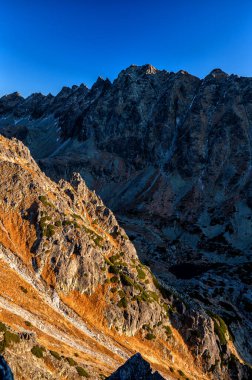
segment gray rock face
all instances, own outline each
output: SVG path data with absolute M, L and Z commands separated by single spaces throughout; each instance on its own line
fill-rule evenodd
M 0 101 L 0 130 L 3 135 L 19 137 L 29 148 L 42 169 L 53 179 L 70 179 L 73 172 L 79 172 L 90 188 L 95 190 L 113 211 L 133 242 L 141 259 L 147 263 L 158 277 L 189 300 L 196 310 L 203 308 L 223 317 L 234 339 L 235 346 L 245 361 L 252 363 L 251 281 L 252 213 L 252 157 L 252 79 L 229 75 L 216 68 L 203 81 L 183 71 L 173 73 L 157 70 L 150 65 L 132 66 L 122 71 L 113 83 L 99 78 L 90 90 L 83 86 L 64 89 L 55 97 L 36 94 L 26 99 L 14 94 L 3 97 Z M 175 321 L 184 332 L 185 339 L 190 340 L 187 329 L 183 329 L 181 322 Z M 194 315 L 194 329 L 202 322 L 201 318 Z M 205 319 L 204 326 L 209 324 Z
M 157 372 L 152 373 L 152 371 L 149 363 L 143 359 L 141 355 L 138 353 L 132 357 L 122 366 L 115 372 L 110 376 L 106 379 L 109 380 L 164 380 L 164 378 Z

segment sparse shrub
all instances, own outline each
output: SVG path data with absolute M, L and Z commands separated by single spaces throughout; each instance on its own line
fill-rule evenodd
M 209 316 L 210 315 L 214 322 L 214 330 L 216 334 L 219 338 L 221 346 L 222 345 L 226 345 L 227 343 L 227 334 L 229 337 L 229 334 L 227 326 L 223 319 L 219 316 L 215 314 L 210 311 L 208 311 Z
M 37 198 L 44 204 L 46 204 L 47 200 L 46 196 L 43 196 L 41 195 Z
M 157 293 L 152 291 L 149 291 L 148 293 L 151 298 L 157 302 L 159 301 L 159 297 Z
M 120 307 L 125 308 L 127 307 L 127 301 L 126 297 L 122 297 L 118 303 L 117 305 Z
M 72 213 L 72 217 L 75 219 L 82 219 L 80 215 L 79 217 L 79 215 L 74 213 L 73 215 Z
M 105 257 L 104 256 L 104 260 L 106 264 L 110 266 L 113 265 L 109 258 Z
M 66 357 L 66 359 L 68 363 L 70 366 L 74 366 L 78 364 L 77 363 L 74 359 L 70 357 Z
M 34 355 L 39 358 L 42 358 L 43 356 L 43 351 L 44 351 L 43 347 L 37 345 L 33 347 L 32 347 L 31 351 L 33 355 Z
M 28 293 L 28 291 L 25 287 L 21 286 L 20 287 L 21 291 L 26 294 Z
M 149 302 L 150 300 L 149 295 L 146 291 L 142 291 L 141 296 L 141 300 L 145 302 Z
M 145 338 L 148 340 L 153 340 L 157 337 L 152 333 L 150 332 L 146 334 Z
M 116 264 L 119 259 L 120 259 L 120 255 L 118 254 L 114 254 L 116 255 L 112 255 L 110 258 L 110 262 L 113 264 Z
M 24 322 L 26 326 L 31 327 L 32 326 L 31 322 L 27 321 Z
M 183 371 L 179 369 L 178 372 L 180 376 L 185 377 L 185 375 Z
M 121 288 L 118 292 L 118 294 L 121 298 L 125 297 L 125 293 Z
M 44 206 L 48 206 L 53 207 L 52 203 L 48 201 L 46 196 L 42 195 L 38 197 L 38 198 Z
M 4 336 L 5 346 L 7 347 L 12 343 L 18 343 L 20 342 L 20 338 L 18 334 L 13 333 L 7 330 L 4 334 Z
M 121 273 L 120 276 L 121 281 L 123 285 L 128 286 L 134 286 L 134 280 L 129 277 L 130 276 L 123 274 L 125 273 Z
M 46 228 L 47 224 L 47 222 L 51 220 L 51 217 L 47 215 L 43 216 L 42 216 L 39 221 L 39 224 L 42 231 Z
M 49 224 L 43 232 L 43 235 L 47 237 L 47 238 L 51 238 L 54 234 L 55 233 L 54 226 L 51 224 Z
M 110 280 L 111 283 L 117 283 L 118 281 L 118 277 L 117 276 L 113 276 Z
M 76 367 L 77 373 L 80 375 L 78 376 L 89 378 L 90 376 L 88 373 L 83 367 L 78 366 Z
M 59 220 L 55 222 L 55 226 L 57 227 L 61 227 L 62 226 L 62 222 Z
M 64 226 L 68 226 L 72 224 L 72 222 L 68 220 L 63 220 L 62 225 Z
M 167 336 L 171 336 L 172 335 L 172 331 L 170 326 L 164 326 L 165 332 Z
M 171 373 L 172 372 L 173 373 L 174 372 L 174 368 L 170 366 L 169 368 Z
M 116 293 L 117 292 L 117 288 L 115 287 L 114 287 L 109 290 L 113 293 Z
M 139 267 L 137 269 L 138 277 L 140 280 L 144 280 L 146 276 L 145 272 Z
M 59 353 L 52 350 L 50 350 L 50 354 L 55 358 L 58 360 L 61 360 L 61 357 Z
M 7 329 L 6 325 L 4 323 L 0 322 L 0 332 L 5 332 Z
M 120 268 L 120 267 L 114 265 L 110 265 L 109 270 L 108 269 L 109 273 L 115 274 L 119 274 Z
M 75 228 L 80 228 L 80 225 L 75 221 L 74 220 L 73 224 Z
M 102 239 L 103 241 L 102 237 L 101 237 L 97 235 L 93 238 L 93 240 L 96 245 L 97 246 L 101 248 L 102 246 Z

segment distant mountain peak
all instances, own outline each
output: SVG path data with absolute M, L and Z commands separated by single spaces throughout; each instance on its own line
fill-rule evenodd
M 228 74 L 223 71 L 223 70 L 219 68 L 214 68 L 216 69 L 213 69 L 207 77 L 210 77 L 211 76 L 217 79 L 225 78 L 229 76 Z

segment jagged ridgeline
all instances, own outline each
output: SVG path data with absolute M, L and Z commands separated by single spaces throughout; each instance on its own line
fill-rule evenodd
M 15 136 L 28 145 L 39 166 L 32 159 L 28 150 L 18 141 L 1 138 L 0 152 L 1 168 L 0 208 L 1 278 L 1 351 L 17 379 L 21 378 L 25 367 L 26 378 L 36 378 L 36 373 L 49 379 L 59 378 L 59 373 L 70 379 L 84 376 L 99 379 L 110 374 L 137 351 L 165 378 L 214 379 L 250 379 L 250 368 L 244 364 L 251 360 L 250 335 L 250 235 L 246 233 L 250 227 L 250 161 L 251 79 L 228 75 L 216 69 L 202 81 L 182 71 L 176 74 L 157 70 L 149 65 L 142 67 L 132 66 L 122 72 L 114 83 L 100 78 L 90 90 L 83 86 L 63 89 L 56 97 L 35 94 L 25 99 L 16 93 L 0 99 L 0 132 L 8 137 Z M 120 219 L 119 225 L 114 215 L 102 202 L 101 197 Z M 44 175 L 39 167 L 43 169 L 54 182 Z M 89 190 L 86 183 L 102 197 Z M 150 268 L 159 276 L 157 281 Z M 141 262 L 132 243 L 137 249 Z

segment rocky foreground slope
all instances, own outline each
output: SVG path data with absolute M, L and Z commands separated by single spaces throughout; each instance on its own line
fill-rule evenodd
M 185 306 L 176 307 L 181 311 L 171 316 L 172 323 L 180 332 L 196 358 L 205 351 L 204 362 L 212 361 L 212 370 L 221 367 L 224 346 L 231 344 L 225 337 L 228 330 L 234 346 L 243 360 L 250 363 L 252 355 L 251 340 L 251 225 L 252 221 L 251 200 L 251 166 L 252 79 L 225 74 L 220 70 L 214 70 L 203 81 L 185 72 L 169 73 L 147 65 L 142 67 L 132 66 L 121 72 L 113 83 L 99 78 L 90 90 L 83 86 L 63 89 L 56 97 L 34 94 L 25 99 L 16 93 L 0 98 L 0 130 L 6 137 L 15 136 L 28 146 L 41 168 L 53 179 L 71 179 L 73 172 L 80 172 L 90 188 L 95 190 L 114 212 L 135 246 L 140 257 L 173 291 L 187 296 L 183 304 L 199 313 L 190 321 L 185 316 Z M 209 343 L 199 350 L 197 332 L 194 339 L 188 332 L 191 325 L 198 331 L 198 326 L 205 323 L 207 313 L 211 315 L 222 344 L 217 348 L 206 349 Z M 133 318 L 135 326 L 125 326 L 135 333 L 141 324 Z M 225 332 L 223 337 L 218 329 L 221 324 Z M 68 285 L 59 284 L 61 292 Z M 117 326 L 120 332 L 123 328 L 120 321 Z M 55 279 L 50 279 L 50 285 L 54 286 Z M 92 292 L 90 285 L 84 291 Z M 202 333 L 209 336 L 213 333 Z

